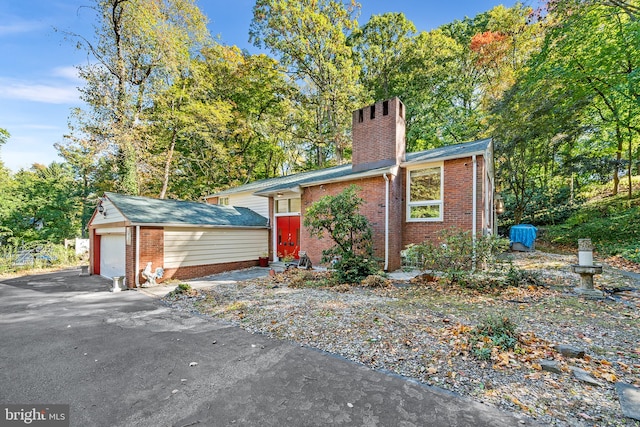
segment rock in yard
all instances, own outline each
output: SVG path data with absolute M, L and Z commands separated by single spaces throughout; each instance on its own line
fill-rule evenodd
M 557 361 L 545 359 L 540 361 L 540 367 L 541 365 L 543 371 L 546 371 L 558 374 L 559 374 L 563 373 Z
M 640 420 L 640 388 L 621 382 L 616 382 L 616 389 L 623 413 L 626 417 L 637 420 Z
M 588 372 L 580 368 L 574 367 L 570 367 L 571 370 L 575 378 L 590 385 L 597 386 L 599 387 L 603 385 L 588 373 Z
M 563 344 L 555 346 L 555 349 L 559 352 L 565 357 L 572 358 L 583 358 L 585 355 L 585 351 L 576 347 L 569 345 L 561 345 Z

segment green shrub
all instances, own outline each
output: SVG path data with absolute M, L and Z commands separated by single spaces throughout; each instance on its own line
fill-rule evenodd
M 417 245 L 409 246 L 405 252 L 405 257 L 411 260 L 419 269 L 442 272 L 447 279 L 453 282 L 465 282 L 472 271 L 477 270 L 485 270 L 496 267 L 496 256 L 506 250 L 509 246 L 509 240 L 493 235 L 476 236 L 475 242 L 470 232 L 453 227 L 443 230 L 439 233 L 437 241 L 429 240 Z
M 515 349 L 518 343 L 516 335 L 516 325 L 508 317 L 488 316 L 484 321 L 471 330 L 471 337 L 470 342 L 472 354 L 479 359 L 486 360 L 490 358 L 493 347 L 497 347 L 505 351 Z
M 177 290 L 180 292 L 188 292 L 192 290 L 192 288 L 189 284 L 185 283 L 181 283 L 177 286 Z
M 624 258 L 628 260 L 636 263 L 640 263 L 640 245 L 636 245 L 635 247 L 629 247 L 623 250 L 622 251 L 620 255 Z
M 376 273 L 379 269 L 378 263 L 374 259 L 360 255 L 347 254 L 339 259 L 333 264 L 335 271 L 332 272 L 332 280 L 337 284 L 356 284 L 365 278 Z
M 327 195 L 315 202 L 307 209 L 304 220 L 304 225 L 312 236 L 322 239 L 327 234 L 333 240 L 334 244 L 331 248 L 323 251 L 322 262 L 332 262 L 334 270 L 333 279 L 341 284 L 353 284 L 374 273 L 378 270 L 378 264 L 373 258 L 372 235 L 372 228 L 367 218 L 358 211 L 364 200 L 357 195 L 358 186 L 351 185 L 335 196 Z

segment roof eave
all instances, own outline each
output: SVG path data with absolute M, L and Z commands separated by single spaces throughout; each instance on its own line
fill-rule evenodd
M 406 167 L 419 164 L 440 162 L 474 156 L 475 155 L 485 155 L 487 152 L 487 150 L 477 150 L 468 152 L 456 154 L 457 155 L 442 156 L 426 159 L 421 159 L 403 162 L 399 165 L 402 167 Z
M 319 179 L 301 183 L 291 187 L 269 188 L 252 193 L 257 196 L 272 197 L 280 193 L 292 192 L 297 193 L 302 193 L 302 188 L 325 184 L 336 183 L 377 176 L 381 176 L 389 172 L 394 166 L 390 167 L 380 168 L 361 172 L 328 179 Z
M 271 227 L 267 225 L 261 226 L 239 225 L 220 225 L 208 224 L 186 223 L 155 223 L 135 222 L 131 222 L 128 226 L 135 226 L 158 227 L 182 227 L 186 228 L 190 227 L 211 228 L 251 229 L 268 229 Z

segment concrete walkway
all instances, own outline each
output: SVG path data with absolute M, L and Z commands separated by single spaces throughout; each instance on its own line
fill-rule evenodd
M 0 281 L 0 336 L 2 355 L 0 366 L 0 403 L 71 404 L 70 426 L 302 426 L 466 426 L 470 427 L 532 425 L 531 421 L 481 404 L 440 389 L 425 386 L 395 375 L 386 374 L 319 351 L 249 333 L 223 322 L 167 308 L 158 300 L 138 291 L 109 292 L 110 281 L 95 276 L 81 277 L 77 269 L 50 274 Z

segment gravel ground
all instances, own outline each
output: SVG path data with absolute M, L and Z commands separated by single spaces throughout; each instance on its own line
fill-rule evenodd
M 495 292 L 484 289 L 476 290 L 424 280 L 390 281 L 383 287 L 294 288 L 288 285 L 297 272 L 232 284 L 221 284 L 193 295 L 170 295 L 163 300 L 175 309 L 197 312 L 228 321 L 249 331 L 295 342 L 342 356 L 375 369 L 389 371 L 458 393 L 506 410 L 524 413 L 545 424 L 559 426 L 640 426 L 639 422 L 623 416 L 614 385 L 618 381 L 640 387 L 640 284 L 636 277 L 629 277 L 605 265 L 603 274 L 594 278 L 597 287 L 607 290 L 631 288 L 623 292 L 607 293 L 609 297 L 603 300 L 591 300 L 578 297 L 571 291 L 579 284 L 579 277 L 569 269 L 577 257 L 536 253 L 514 254 L 512 262 L 522 269 L 534 272 L 544 283 L 542 287 L 528 284 Z M 518 343 L 514 351 L 493 346 L 483 361 L 472 354 L 474 346 L 483 345 L 473 341 L 472 329 L 491 315 L 506 318 L 516 325 Z M 571 345 L 586 352 L 584 358 L 564 357 L 553 347 L 559 344 Z M 571 367 L 580 368 L 588 372 L 594 385 L 578 380 L 572 373 Z M 542 369 L 541 361 L 554 360 L 561 372 L 553 373 Z

